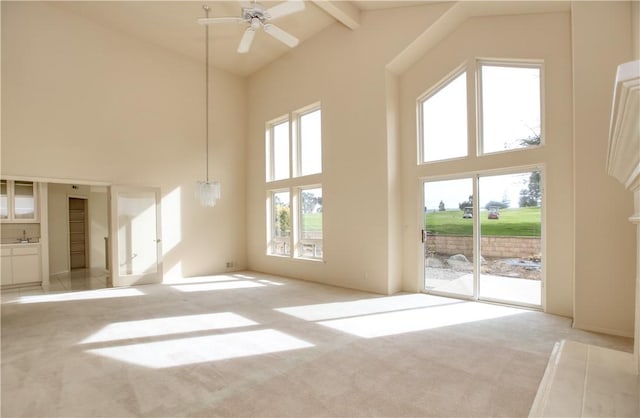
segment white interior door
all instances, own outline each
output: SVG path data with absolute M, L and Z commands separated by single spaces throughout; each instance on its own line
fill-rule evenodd
M 112 186 L 110 193 L 110 222 L 111 252 L 110 269 L 112 276 L 112 283 L 114 287 L 153 283 L 158 283 L 162 282 L 160 211 L 160 188 L 147 187 Z

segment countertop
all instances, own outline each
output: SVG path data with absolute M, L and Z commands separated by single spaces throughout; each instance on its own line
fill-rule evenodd
M 17 242 L 9 242 L 7 243 L 0 243 L 0 247 L 5 248 L 28 247 L 31 247 L 40 246 L 40 242 L 19 243 Z

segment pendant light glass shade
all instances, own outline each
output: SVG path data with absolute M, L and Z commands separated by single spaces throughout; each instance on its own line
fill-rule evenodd
M 196 197 L 202 206 L 207 207 L 214 207 L 220 198 L 220 183 L 217 181 L 210 181 L 209 178 L 209 36 L 208 25 L 205 25 L 205 107 L 205 148 L 206 170 L 206 181 L 198 181 L 196 184 Z M 209 15 L 209 7 L 206 5 L 203 6 L 207 19 Z
M 211 182 L 207 181 L 198 181 L 196 185 L 196 196 L 202 206 L 209 207 L 215 206 L 221 195 L 220 183 L 216 181 Z

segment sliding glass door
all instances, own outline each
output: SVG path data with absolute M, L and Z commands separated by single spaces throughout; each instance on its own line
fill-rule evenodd
M 423 198 L 424 286 L 426 292 L 470 299 L 479 299 L 535 307 L 542 307 L 542 207 L 543 201 L 540 170 L 536 169 L 495 175 L 486 175 L 479 173 L 469 177 L 447 180 L 423 181 Z
M 474 251 L 473 190 L 474 184 L 472 178 L 457 179 L 440 181 L 428 181 L 423 183 L 424 207 L 423 217 L 424 221 L 423 237 L 424 247 L 424 267 L 425 289 L 429 292 L 472 298 L 476 296 L 474 276 Z

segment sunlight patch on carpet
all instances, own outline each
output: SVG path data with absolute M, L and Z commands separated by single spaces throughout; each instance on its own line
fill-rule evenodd
M 384 297 L 376 297 L 344 302 L 338 302 L 280 308 L 274 310 L 308 321 L 317 321 L 342 318 L 411 309 L 444 305 L 453 305 L 463 303 L 459 300 L 422 294 L 407 294 Z
M 231 281 L 222 281 L 206 283 L 202 283 L 178 285 L 172 285 L 171 287 L 176 290 L 183 292 L 192 292 L 209 291 L 224 290 L 248 288 L 263 287 L 265 286 L 265 284 L 249 281 L 241 280 L 235 280 Z
M 84 344 L 159 336 L 183 333 L 251 326 L 257 323 L 239 315 L 229 312 L 218 313 L 157 318 L 113 323 L 107 325 L 95 333 L 83 340 L 80 344 Z
M 56 293 L 43 295 L 25 296 L 19 298 L 16 302 L 20 304 L 42 303 L 55 302 L 78 301 L 115 298 L 138 296 L 146 295 L 145 293 L 139 290 L 132 288 L 123 288 L 121 289 L 103 289 L 88 291 L 61 293 Z
M 480 303 L 466 302 L 468 303 L 437 306 L 377 314 L 318 322 L 321 325 L 357 336 L 365 338 L 373 338 L 427 330 L 505 317 L 524 313 L 529 311 L 520 309 Z
M 198 337 L 184 338 L 153 342 L 118 346 L 86 350 L 86 352 L 124 362 L 154 369 L 173 367 L 273 353 L 313 347 L 315 345 L 273 329 L 262 330 Z

